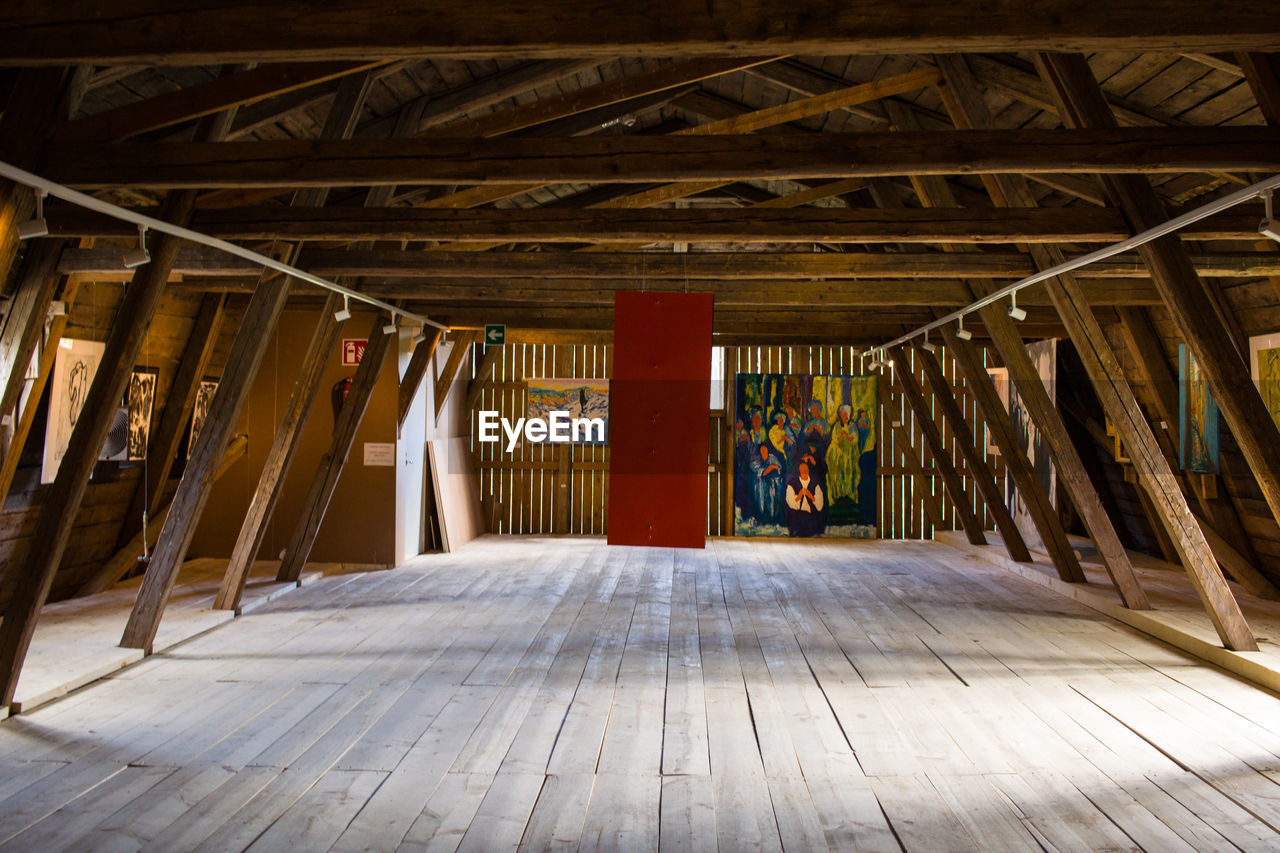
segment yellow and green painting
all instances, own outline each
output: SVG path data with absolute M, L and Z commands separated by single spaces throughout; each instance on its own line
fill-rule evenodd
M 867 538 L 876 536 L 878 414 L 876 378 L 868 376 L 742 373 L 736 376 L 735 427 L 735 534 L 748 536 L 807 537 L 825 536 Z
M 1197 362 L 1185 344 L 1179 344 L 1179 365 L 1180 465 L 1184 470 L 1201 473 L 1217 473 L 1219 469 L 1219 439 L 1218 408 Z

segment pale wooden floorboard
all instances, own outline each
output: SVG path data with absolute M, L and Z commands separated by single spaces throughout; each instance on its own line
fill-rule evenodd
M 1000 850 L 1280 850 L 1280 699 L 991 563 L 934 543 L 711 541 L 703 551 L 607 547 L 596 538 L 486 537 L 453 554 L 419 558 L 394 571 L 323 578 L 218 628 L 36 710 L 0 722 L 0 850 L 478 850 Z

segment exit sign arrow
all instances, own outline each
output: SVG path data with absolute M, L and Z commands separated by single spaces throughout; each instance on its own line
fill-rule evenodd
M 489 345 L 503 345 L 505 341 L 505 325 L 486 325 L 485 330 L 485 343 Z

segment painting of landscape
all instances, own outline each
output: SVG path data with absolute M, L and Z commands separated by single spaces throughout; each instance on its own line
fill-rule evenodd
M 605 423 L 604 440 L 599 442 L 596 430 L 582 430 L 577 443 L 588 444 L 607 444 L 609 433 L 608 427 L 609 407 L 609 379 L 528 378 L 526 390 L 526 417 L 549 420 L 552 412 L 568 412 L 570 418 L 603 419 Z

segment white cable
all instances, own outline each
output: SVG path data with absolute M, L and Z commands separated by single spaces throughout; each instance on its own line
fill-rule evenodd
M 955 321 L 974 311 L 992 304 L 1024 288 L 1138 247 L 1213 215 L 1259 197 L 1265 198 L 1269 193 L 1280 188 L 1280 175 L 1275 175 L 1181 215 L 1127 239 L 1087 254 L 1079 256 L 1029 276 L 1000 289 L 985 297 L 935 320 L 890 342 L 871 348 L 867 354 L 884 356 L 885 351 L 923 333 Z
M 77 191 L 0 160 L 0 176 L 96 212 L 150 229 L 214 248 L 275 271 L 410 319 L 418 323 L 449 331 L 450 327 L 404 310 L 382 301 L 238 245 L 141 214 Z

